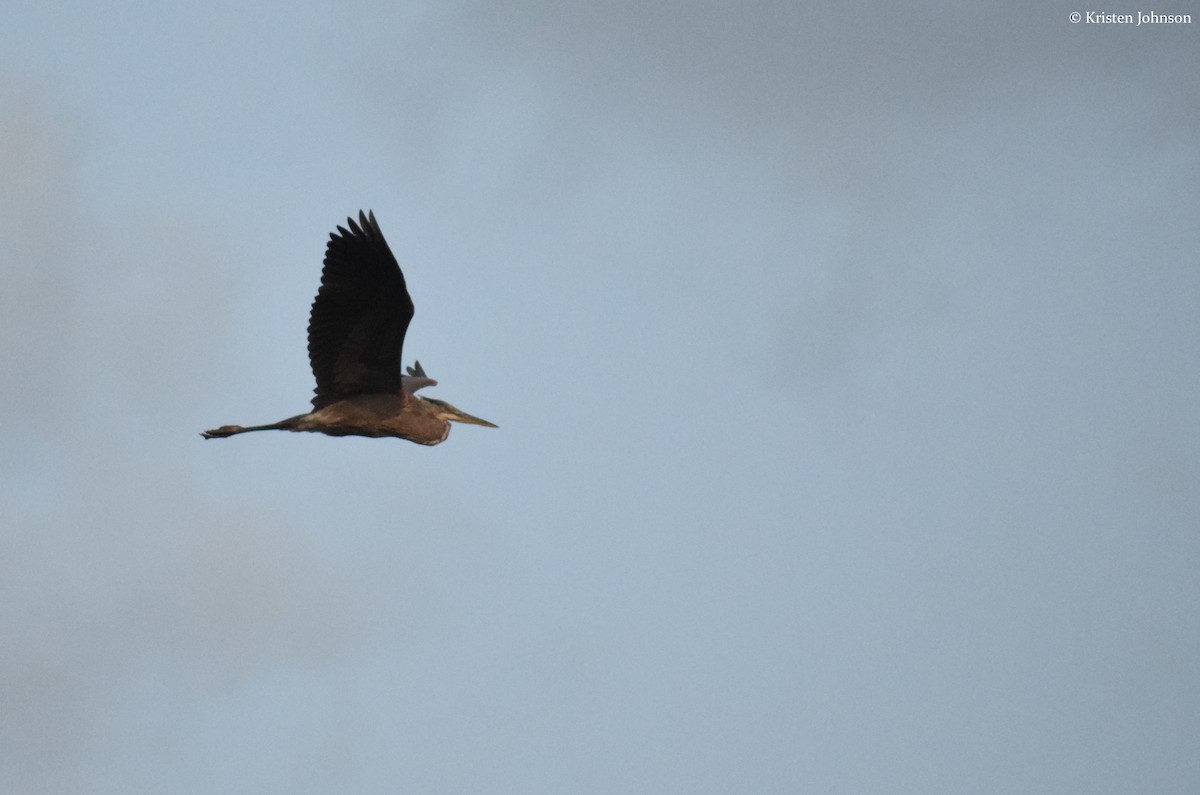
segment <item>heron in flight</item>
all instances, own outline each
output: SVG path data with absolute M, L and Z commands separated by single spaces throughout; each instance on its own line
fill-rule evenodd
M 334 436 L 398 437 L 426 445 L 437 445 L 448 438 L 451 421 L 489 427 L 497 426 L 460 410 L 444 401 L 417 396 L 417 390 L 436 385 L 418 362 L 401 375 L 402 345 L 415 310 L 401 270 L 372 213 L 365 215 L 360 211 L 358 223 L 349 217 L 347 229 L 339 226 L 327 244 L 321 284 L 312 306 L 308 328 L 308 354 L 316 383 L 313 410 L 272 424 L 253 426 L 228 425 L 201 433 L 205 439 L 221 438 L 252 431 L 275 430 L 316 432 Z

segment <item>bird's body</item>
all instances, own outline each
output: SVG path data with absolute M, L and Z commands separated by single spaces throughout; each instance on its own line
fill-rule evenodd
M 264 426 L 226 426 L 205 432 L 205 438 L 217 438 L 255 430 L 281 430 L 315 432 L 336 436 L 399 437 L 424 445 L 435 445 L 445 440 L 449 432 L 449 421 L 438 416 L 436 403 L 408 394 L 390 394 L 378 393 L 357 396 L 335 402 L 313 411 Z
M 436 445 L 448 438 L 450 421 L 494 427 L 492 423 L 476 418 L 442 401 L 420 397 L 416 390 L 438 383 L 426 375 L 418 362 L 403 376 L 400 370 L 403 340 L 414 310 L 404 277 L 373 216 L 360 213 L 358 223 L 348 218 L 349 230 L 339 226 L 327 246 L 321 286 L 312 308 L 309 326 L 309 358 L 317 383 L 312 411 L 260 427 L 229 425 L 203 432 L 205 438 L 221 438 L 251 431 L 274 430 L 317 432 L 332 436 L 400 437 L 424 445 Z

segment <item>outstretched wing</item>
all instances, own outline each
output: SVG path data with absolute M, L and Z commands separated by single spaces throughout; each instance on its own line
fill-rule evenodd
M 401 386 L 400 365 L 403 341 L 414 310 L 402 273 L 382 234 L 373 214 L 365 215 L 360 210 L 358 223 L 348 218 L 349 231 L 339 225 L 337 233 L 331 233 L 327 246 L 320 288 L 313 303 L 308 330 L 308 347 L 310 362 L 316 381 L 315 397 L 311 400 L 315 409 L 356 394 L 400 392 Z

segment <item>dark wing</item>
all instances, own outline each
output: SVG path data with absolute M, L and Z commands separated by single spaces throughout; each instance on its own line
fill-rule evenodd
M 316 383 L 313 405 L 316 409 L 352 395 L 367 393 L 398 393 L 401 389 L 400 365 L 403 341 L 414 310 L 402 273 L 382 234 L 373 214 L 365 215 L 360 211 L 358 223 L 348 218 L 349 231 L 339 225 L 337 233 L 331 233 L 327 246 L 320 288 L 313 303 L 308 330 L 308 352 Z

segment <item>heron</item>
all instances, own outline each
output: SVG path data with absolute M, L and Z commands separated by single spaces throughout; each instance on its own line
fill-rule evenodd
M 448 439 L 451 422 L 491 427 L 499 426 L 466 413 L 447 402 L 417 395 L 417 391 L 438 384 L 427 376 L 419 361 L 401 374 L 403 340 L 415 310 L 402 272 L 372 212 L 365 214 L 360 210 L 358 221 L 347 218 L 348 229 L 339 225 L 327 243 L 320 287 L 312 305 L 308 329 L 308 354 L 316 385 L 311 411 L 267 425 L 249 426 L 228 425 L 202 432 L 204 439 L 223 438 L 252 431 L 279 430 L 320 433 L 332 436 L 396 437 L 432 447 Z

